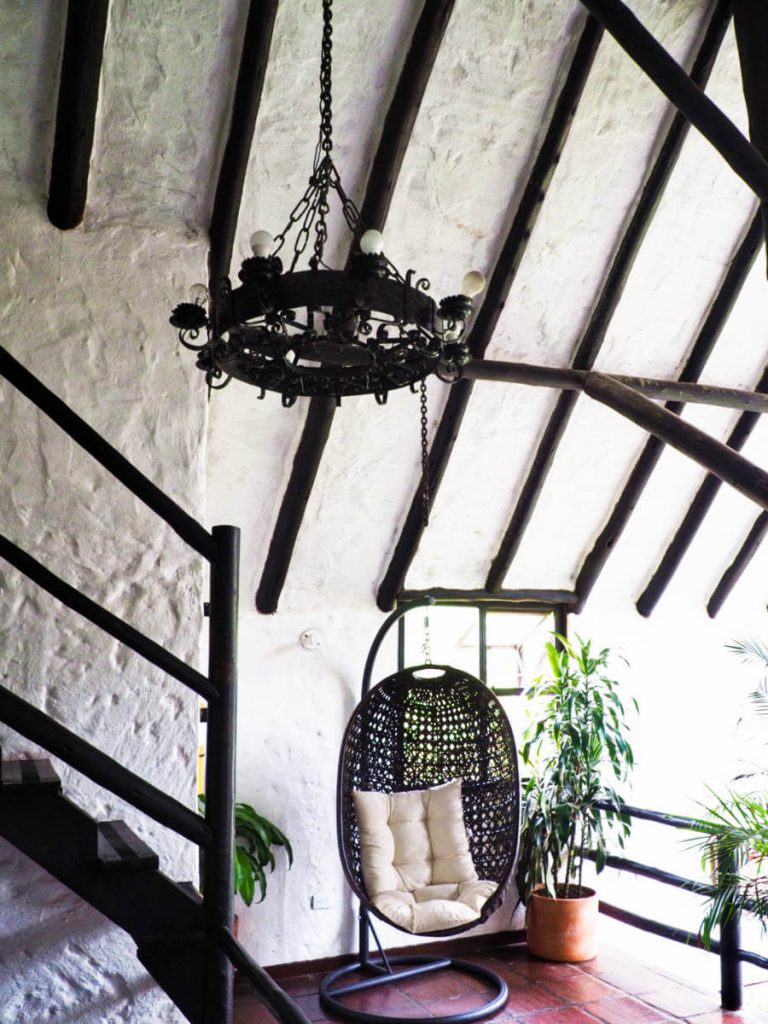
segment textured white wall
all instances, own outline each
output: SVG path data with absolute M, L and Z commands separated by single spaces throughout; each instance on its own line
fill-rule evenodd
M 3 235 L 0 250 L 0 338 L 14 355 L 186 509 L 201 516 L 203 509 L 204 396 L 189 386 L 190 367 L 179 358 L 167 317 L 182 275 L 199 274 L 204 252 L 182 234 L 117 227 L 61 234 L 46 222 L 42 208 L 5 203 L 2 208 Z M 0 383 L 0 466 L 0 530 L 69 582 L 193 665 L 198 665 L 202 611 L 202 560 L 6 382 Z M 0 567 L 0 681 L 152 783 L 193 807 L 196 763 L 196 696 L 79 618 L 3 563 Z M 0 842 L 0 1021 L 124 1022 L 175 1021 L 180 1018 L 135 960 L 132 940 L 6 844 Z M 58 762 L 67 795 L 98 819 L 124 818 L 159 853 L 163 870 L 179 880 L 196 877 L 196 853 L 190 845 Z M 0 741 L 5 756 L 35 752 L 30 743 L 0 725 Z

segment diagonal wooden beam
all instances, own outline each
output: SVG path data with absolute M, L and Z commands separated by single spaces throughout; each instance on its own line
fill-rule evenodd
M 384 228 L 401 167 L 421 104 L 454 4 L 454 0 L 425 0 L 385 120 L 376 154 L 373 161 L 361 207 L 361 221 L 368 227 Z M 336 407 L 334 399 L 312 398 L 288 484 L 281 505 L 256 596 L 256 608 L 263 613 L 270 614 L 276 612 L 304 514 L 329 435 Z
M 208 264 L 211 295 L 215 298 L 221 279 L 228 276 L 231 261 L 244 184 L 263 87 L 279 0 L 251 0 L 244 34 L 237 80 L 232 104 L 228 131 L 218 175 L 209 231 L 210 245 Z
M 644 616 L 649 616 L 671 580 L 712 505 L 721 485 L 721 480 L 715 475 L 709 474 L 702 483 L 653 576 L 636 603 L 637 611 Z M 746 412 L 740 415 L 726 442 L 730 449 L 737 451 L 743 447 L 758 421 L 758 413 Z M 768 392 L 768 366 L 766 366 L 755 390 Z
M 689 125 L 681 113 L 677 113 L 672 120 L 652 168 L 637 199 L 632 216 L 615 253 L 589 321 L 576 349 L 572 363 L 578 369 L 590 369 L 600 351 L 607 329 L 622 296 L 627 279 L 687 136 Z M 538 502 L 547 476 L 577 400 L 576 394 L 566 392 L 560 396 L 547 424 L 498 551 L 491 564 L 486 582 L 486 589 L 497 590 L 501 588 Z M 704 87 L 708 80 L 730 19 L 729 3 L 723 1 L 716 5 L 691 71 L 691 80 Z
M 675 106 L 707 139 L 737 174 L 761 200 L 768 200 L 768 163 L 759 152 L 728 118 L 706 95 L 700 87 L 667 52 L 621 0 L 582 0 L 582 4 L 598 19 L 617 42 L 651 79 Z M 765 18 L 764 4 L 760 15 Z
M 768 394 L 749 390 L 685 381 L 611 374 L 604 374 L 608 379 L 617 381 L 650 398 L 669 401 L 671 405 L 679 405 L 688 402 L 716 407 L 753 411 L 763 414 L 768 413 Z M 522 384 L 576 392 L 584 390 L 584 383 L 593 371 L 579 370 L 572 368 L 553 368 L 535 364 L 492 360 L 471 360 L 463 369 L 463 376 L 472 381 L 479 380 Z
M 707 613 L 712 619 L 716 616 L 762 543 L 768 529 L 768 512 L 764 511 L 756 519 L 734 560 L 723 575 L 712 594 L 707 604 Z
M 69 230 L 81 223 L 85 209 L 108 12 L 108 0 L 69 0 L 64 48 L 62 59 L 47 211 L 50 222 L 62 230 Z
M 650 436 L 635 464 L 612 512 L 577 574 L 575 589 L 579 596 L 578 611 L 582 609 L 607 561 L 627 524 L 664 450 L 663 441 Z M 752 266 L 763 237 L 762 217 L 758 212 L 740 244 L 713 300 L 681 373 L 681 380 L 694 381 L 698 379 L 717 341 Z M 672 401 L 667 406 L 668 410 L 679 415 L 684 407 L 683 401 Z
M 516 275 L 567 137 L 603 33 L 594 19 L 588 18 L 583 29 L 567 75 L 556 101 L 550 122 L 515 213 L 503 247 L 494 267 L 482 305 L 473 323 L 469 340 L 472 353 L 477 358 L 482 356 L 490 341 Z M 391 610 L 399 593 L 403 588 L 407 572 L 414 557 L 424 529 L 422 514 L 421 483 L 411 502 L 401 533 L 377 594 L 377 606 L 384 611 Z M 453 385 L 430 449 L 427 471 L 429 491 L 433 498 L 437 494 L 472 392 L 472 383 L 467 378 Z
M 611 408 L 645 430 L 653 434 L 706 468 L 720 480 L 729 484 L 763 508 L 768 509 L 768 474 L 728 446 L 626 386 L 598 372 L 592 372 L 585 378 L 583 390 L 590 397 Z
M 750 140 L 764 159 L 768 157 L 768 11 L 765 0 L 733 0 L 734 25 L 749 123 Z M 762 209 L 764 224 L 768 236 L 768 203 L 763 202 Z

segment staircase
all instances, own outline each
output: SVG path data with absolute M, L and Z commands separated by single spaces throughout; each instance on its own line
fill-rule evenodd
M 156 854 L 121 821 L 99 822 L 63 795 L 60 780 L 49 759 L 0 760 L 0 835 L 133 937 L 139 960 L 192 1024 L 232 1024 L 233 964 L 275 1017 L 286 1024 L 309 1024 L 305 1016 L 238 944 L 232 935 L 235 706 L 236 687 L 239 530 L 224 525 L 209 532 L 179 507 L 0 346 L 0 375 L 29 399 L 210 563 L 209 666 L 206 677 L 56 576 L 10 540 L 0 535 L 0 557 L 71 609 L 199 694 L 208 702 L 208 746 L 206 760 L 206 813 L 204 819 L 1 685 L 0 720 L 32 742 L 206 851 L 202 897 L 191 884 L 175 882 L 160 871 Z

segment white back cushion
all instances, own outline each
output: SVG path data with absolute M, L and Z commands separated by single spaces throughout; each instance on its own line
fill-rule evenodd
M 438 884 L 458 884 L 477 879 L 469 848 L 461 799 L 461 778 L 429 789 L 386 794 L 374 792 L 353 791 L 353 798 L 360 834 L 362 873 L 368 895 L 372 898 L 380 893 L 396 891 L 407 892 Z

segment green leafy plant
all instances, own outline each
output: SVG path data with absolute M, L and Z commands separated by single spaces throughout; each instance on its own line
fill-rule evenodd
M 257 883 L 260 891 L 259 903 L 265 898 L 267 889 L 266 867 L 274 871 L 276 862 L 272 847 L 284 847 L 290 868 L 293 862 L 293 852 L 290 842 L 280 829 L 246 803 L 238 802 L 235 806 L 234 892 L 240 895 L 247 906 L 252 905 Z M 205 813 L 205 796 L 199 796 L 200 813 Z
M 703 866 L 710 869 L 715 880 L 715 890 L 701 925 L 701 934 L 705 945 L 709 946 L 714 929 L 727 923 L 737 912 L 748 911 L 757 917 L 764 931 L 768 929 L 768 793 L 765 787 L 760 792 L 741 792 L 730 789 L 721 795 L 711 790 L 712 801 L 702 805 L 704 813 L 695 824 L 700 834 L 690 841 L 701 850 Z M 748 696 L 753 714 L 757 721 L 768 720 L 768 647 L 759 639 L 749 638 L 727 644 L 727 649 L 740 656 L 744 662 L 761 665 L 764 673 Z M 735 777 L 737 781 L 768 780 L 768 759 Z M 763 747 L 768 754 L 768 739 Z
M 610 675 L 611 650 L 593 651 L 591 642 L 577 637 L 574 645 L 558 634 L 545 646 L 550 670 L 536 679 L 526 696 L 538 702 L 539 719 L 525 733 L 521 757 L 532 773 L 524 789 L 522 805 L 523 819 L 517 882 L 521 900 L 526 904 L 534 888 L 543 886 L 547 896 L 565 898 L 581 895 L 585 852 L 593 849 L 598 873 L 606 864 L 608 835 L 615 833 L 621 846 L 630 831 L 630 819 L 614 810 L 597 808 L 596 801 L 606 800 L 616 807 L 621 801 L 608 778 L 620 783 L 626 779 L 634 763 L 632 749 L 626 737 L 628 730 L 625 708 L 618 691 L 619 683 Z
M 701 926 L 702 940 L 708 947 L 711 941 L 713 929 L 727 923 L 737 912 L 747 911 L 755 915 L 760 922 L 764 931 L 768 929 L 768 805 L 765 792 L 758 794 L 744 794 L 730 790 L 724 795 L 713 794 L 713 803 L 705 808 L 705 815 L 696 822 L 696 827 L 703 834 L 692 840 L 702 851 L 704 865 L 713 871 L 716 887 Z

